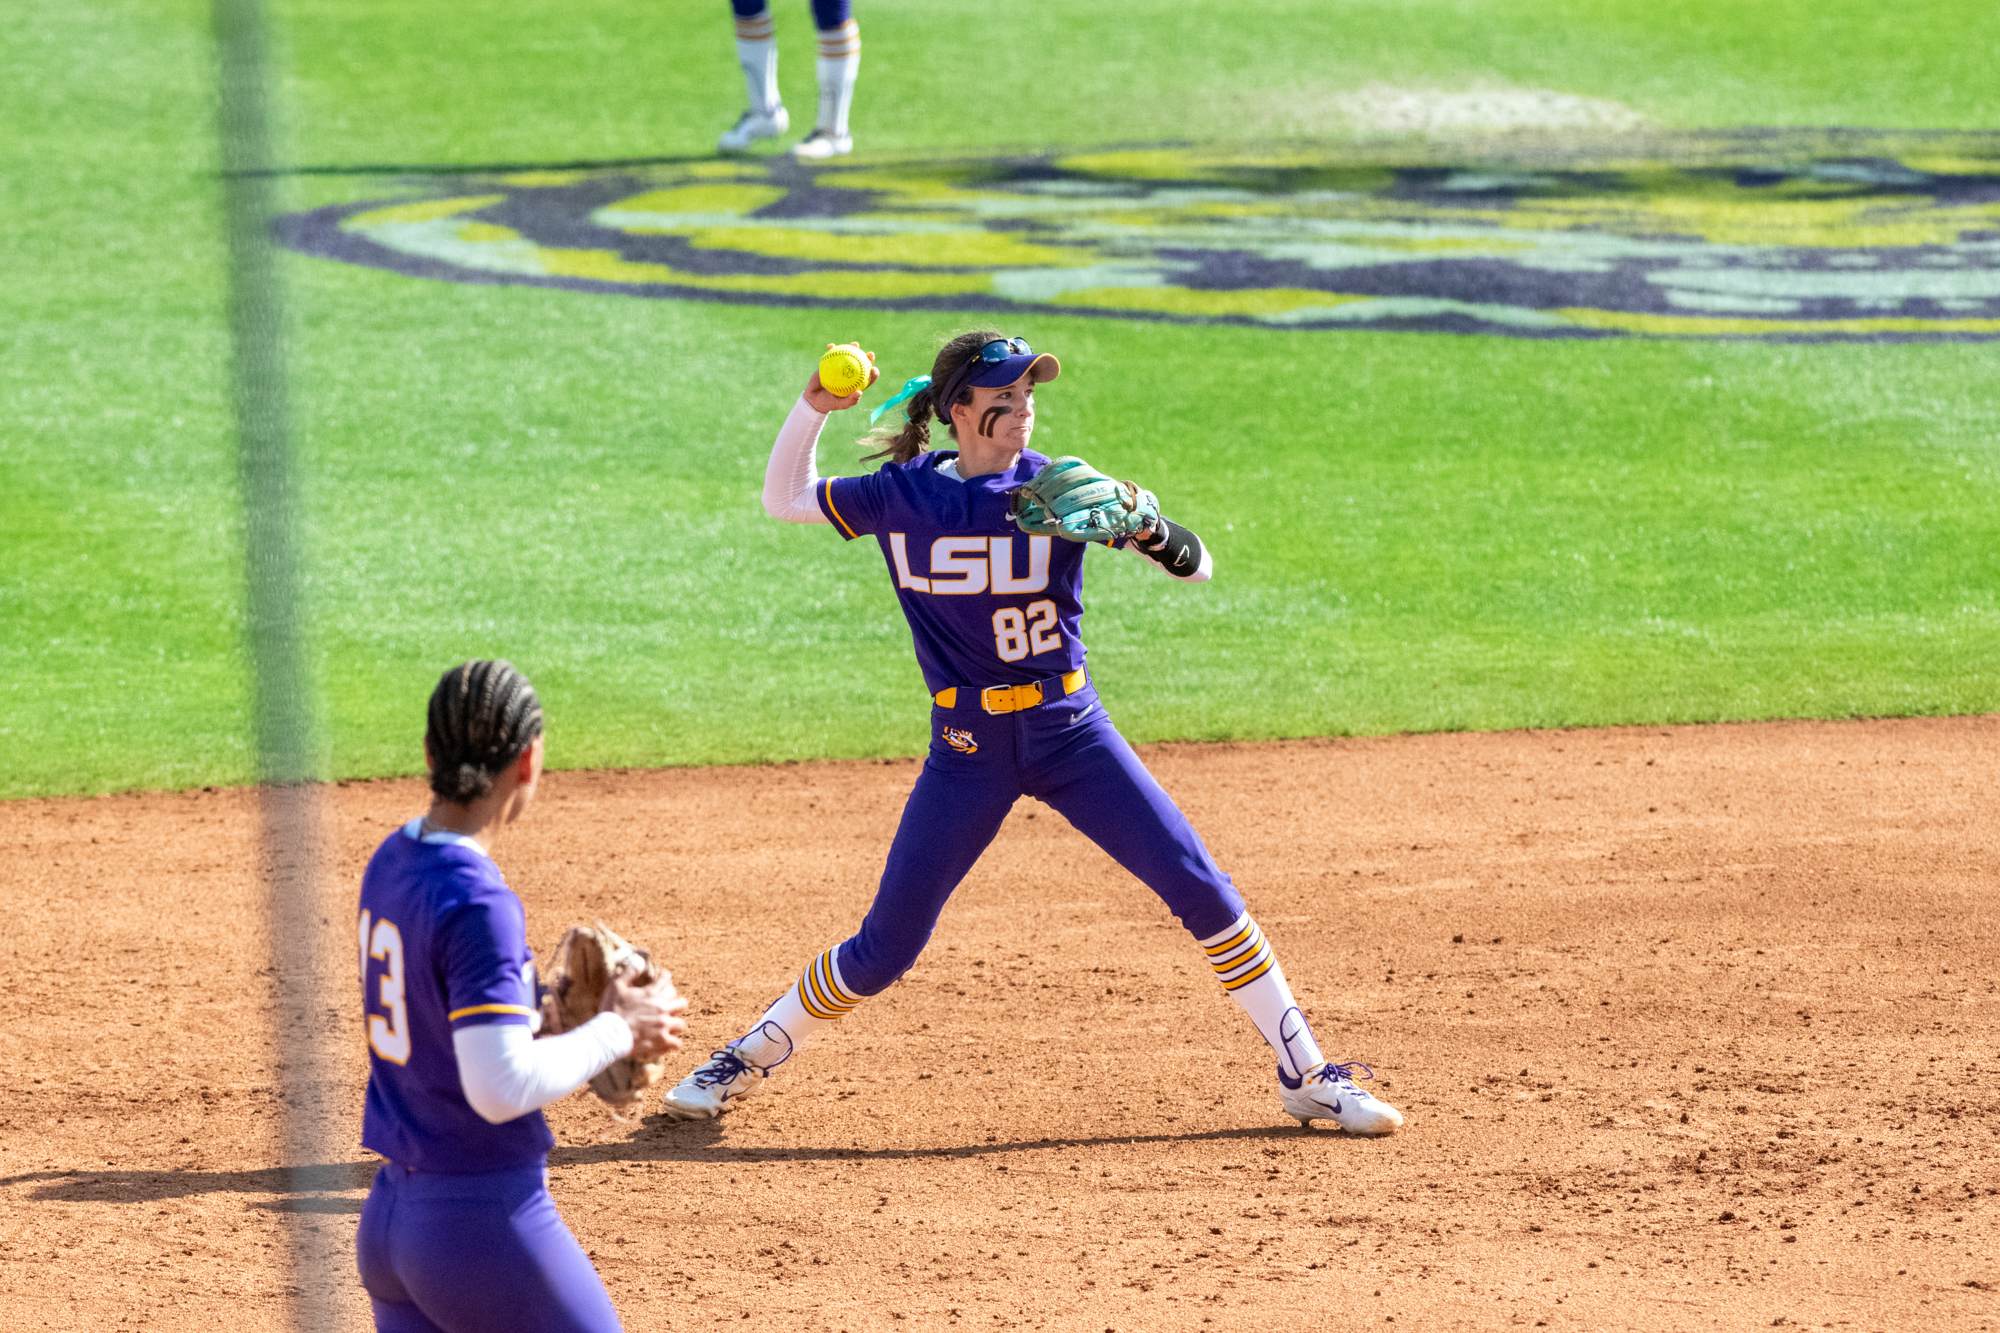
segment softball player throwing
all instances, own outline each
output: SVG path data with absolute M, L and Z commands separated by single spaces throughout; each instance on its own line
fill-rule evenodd
M 1305 1124 L 1324 1119 L 1357 1133 L 1386 1133 L 1402 1123 L 1399 1112 L 1355 1085 L 1372 1072 L 1325 1060 L 1269 944 L 1199 837 L 1105 714 L 1087 670 L 1079 626 L 1085 538 L 1133 550 L 1186 582 L 1209 579 L 1213 560 L 1194 533 L 1161 517 L 1150 493 L 1096 474 L 1078 459 L 1050 460 L 1030 449 L 1036 389 L 1061 373 L 1057 359 L 997 332 L 980 329 L 949 340 L 928 376 L 912 380 L 888 406 L 907 400 L 907 426 L 878 436 L 888 461 L 871 476 L 823 479 L 816 474 L 815 449 L 828 414 L 857 405 L 861 391 L 835 398 L 815 373 L 776 438 L 762 496 L 768 513 L 785 521 L 829 524 L 845 539 L 874 536 L 883 551 L 933 703 L 930 749 L 895 836 L 876 898 L 857 934 L 810 961 L 797 981 L 757 1022 L 668 1092 L 665 1113 L 683 1119 L 715 1117 L 755 1089 L 814 1033 L 885 989 L 915 963 L 946 901 L 1024 793 L 1053 807 L 1160 896 L 1195 938 L 1223 987 L 1241 1005 L 1276 1054 L 1282 1109 Z M 959 446 L 955 451 L 928 448 L 932 413 Z M 1060 517 L 1068 500 L 1096 495 L 1110 500 Z
M 570 1093 L 625 1054 L 651 1055 L 679 1048 L 686 1004 L 665 980 L 643 990 L 614 980 L 598 1017 L 562 1035 L 538 1041 L 537 974 L 525 937 L 525 910 L 488 855 L 496 836 L 532 804 L 542 767 L 542 710 L 526 678 L 505 662 L 475 661 L 447 671 L 430 700 L 425 746 L 435 798 L 428 814 L 390 835 L 373 855 L 362 880 L 358 932 L 370 1064 L 362 1144 L 384 1157 L 358 1223 L 358 1264 L 378 1329 L 390 1333 L 607 1333 L 621 1328 L 605 1288 L 559 1215 L 546 1185 L 545 1158 L 554 1141 L 539 1108 Z

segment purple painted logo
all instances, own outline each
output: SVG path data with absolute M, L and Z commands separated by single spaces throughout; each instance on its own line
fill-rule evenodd
M 661 298 L 879 309 L 1058 313 L 1286 328 L 1399 330 L 1539 337 L 1908 341 L 2000 338 L 2000 134 L 1802 130 L 1619 135 L 1582 145 L 1496 137 L 1475 151 L 1432 143 L 1237 149 L 1176 147 L 959 160 L 722 160 L 414 178 L 415 196 L 330 207 L 279 219 L 276 234 L 294 250 L 425 278 Z

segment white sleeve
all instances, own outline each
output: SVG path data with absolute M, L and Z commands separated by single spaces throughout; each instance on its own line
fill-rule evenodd
M 525 1023 L 483 1024 L 454 1030 L 453 1042 L 460 1079 L 468 1103 L 481 1118 L 493 1124 L 502 1124 L 568 1095 L 633 1048 L 631 1027 L 615 1013 L 601 1013 L 580 1027 L 559 1036 L 536 1040 Z
M 763 507 L 772 517 L 795 523 L 828 523 L 817 502 L 815 491 L 819 480 L 815 461 L 816 447 L 827 416 L 812 409 L 802 394 L 779 431 L 768 463 L 762 495 Z

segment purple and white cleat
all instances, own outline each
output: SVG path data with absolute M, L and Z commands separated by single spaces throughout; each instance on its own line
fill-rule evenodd
M 1324 1062 L 1308 1070 L 1301 1079 L 1293 1080 L 1280 1071 L 1282 1109 L 1309 1129 L 1314 1120 L 1332 1121 L 1348 1133 L 1378 1135 L 1394 1131 L 1404 1123 L 1400 1112 L 1357 1086 L 1354 1071 L 1361 1070 L 1360 1078 L 1373 1079 L 1372 1069 L 1358 1062 L 1343 1064 Z

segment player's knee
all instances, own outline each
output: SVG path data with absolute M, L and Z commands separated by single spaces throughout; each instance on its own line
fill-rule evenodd
M 862 931 L 840 946 L 837 961 L 841 982 L 855 994 L 864 998 L 877 995 L 892 985 L 914 965 L 929 937 L 929 931 L 913 938 L 904 932 L 873 931 L 865 922 Z
M 1162 894 L 1163 899 L 1193 937 L 1197 940 L 1207 939 L 1228 928 L 1242 916 L 1247 909 L 1244 900 L 1224 878 L 1224 882 L 1218 885 L 1202 885 L 1197 892 L 1183 896 L 1178 902 Z

